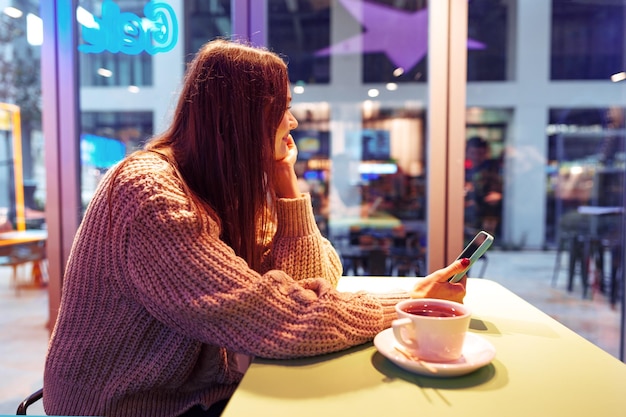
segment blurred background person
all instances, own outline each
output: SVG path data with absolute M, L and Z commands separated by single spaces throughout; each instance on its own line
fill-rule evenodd
M 488 142 L 480 136 L 474 136 L 468 139 L 466 148 L 465 183 L 465 217 L 466 233 L 469 237 L 479 230 L 484 230 L 495 236 L 498 235 L 502 212 L 502 191 L 503 187 L 501 161 L 492 158 Z

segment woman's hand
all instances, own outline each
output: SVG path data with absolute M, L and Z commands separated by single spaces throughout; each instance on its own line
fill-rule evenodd
M 466 285 L 467 278 L 465 275 L 458 283 L 451 283 L 447 280 L 454 275 L 467 269 L 469 262 L 468 258 L 457 260 L 448 266 L 430 274 L 424 279 L 419 281 L 415 286 L 410 293 L 411 298 L 431 298 L 446 299 L 462 303 L 466 292 L 465 284 Z
M 289 141 L 286 146 L 288 150 L 286 156 L 275 161 L 275 189 L 276 195 L 280 198 L 295 198 L 300 197 L 301 194 L 298 186 L 297 177 L 295 173 L 294 166 L 297 160 L 298 151 L 295 143 L 289 134 Z

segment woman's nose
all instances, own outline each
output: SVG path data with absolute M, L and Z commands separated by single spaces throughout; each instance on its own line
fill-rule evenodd
M 290 130 L 293 130 L 297 128 L 298 126 L 298 122 L 296 118 L 292 115 L 289 121 L 289 126 Z

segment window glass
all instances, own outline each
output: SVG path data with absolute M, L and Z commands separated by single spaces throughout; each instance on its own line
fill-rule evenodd
M 208 41 L 217 37 L 228 37 L 231 32 L 231 0 L 184 0 L 184 6 L 185 20 L 184 24 L 185 30 L 185 53 L 186 61 L 190 61 L 195 53 L 199 50 L 202 45 Z
M 330 78 L 329 57 L 328 49 L 330 44 L 330 1 L 294 0 L 296 1 L 268 1 L 268 31 L 269 43 L 276 51 L 288 57 L 289 63 L 290 78 L 292 83 L 303 82 L 309 84 L 327 84 Z
M 142 146 L 148 138 L 166 125 L 174 102 L 175 91 L 182 78 L 184 69 L 183 43 L 179 38 L 185 28 L 182 2 L 158 2 L 143 0 L 79 0 L 76 11 L 78 26 L 78 56 L 80 87 L 80 124 L 81 194 L 83 209 L 87 206 L 100 179 L 107 170 L 126 155 Z M 198 18 L 205 16 L 206 6 L 202 9 L 199 2 L 187 1 L 191 11 Z M 208 26 L 204 20 L 203 28 Z
M 623 70 L 624 54 L 624 3 L 619 1 L 600 2 L 596 1 L 582 1 L 552 0 L 551 51 L 551 80 L 607 80 L 613 74 Z
M 151 112 L 125 111 L 127 112 L 81 112 L 81 131 L 80 144 L 82 184 L 82 199 L 85 205 L 89 202 L 101 177 L 105 172 L 129 153 L 139 148 L 153 134 L 153 116 Z
M 147 86 L 152 85 L 152 62 L 151 55 L 143 53 L 135 54 L 130 54 L 111 52 L 110 49 L 118 50 L 122 48 L 123 40 L 116 35 L 121 32 L 119 27 L 114 28 L 109 25 L 129 24 L 118 17 L 122 13 L 131 13 L 138 17 L 143 15 L 143 8 L 146 2 L 145 0 L 128 0 L 112 2 L 106 2 L 103 8 L 103 0 L 80 0 L 76 15 L 79 23 L 79 49 L 88 47 L 98 52 L 79 54 L 80 71 L 80 83 L 84 86 Z M 128 38 L 137 38 L 134 34 Z M 100 27 L 106 25 L 107 29 Z
M 0 10 L 0 82 L 0 231 L 22 228 L 37 228 L 44 227 L 45 191 L 45 172 L 43 168 L 43 149 L 40 64 L 42 37 L 42 24 L 39 14 L 39 1 L 22 0 Z M 17 193 L 18 189 L 24 193 Z M 21 214 L 18 219 L 18 210 Z
M 496 238 L 482 268 L 470 271 L 501 282 L 548 314 L 615 356 L 619 355 L 622 336 L 620 332 L 621 311 L 617 308 L 623 289 L 623 227 L 625 154 L 623 94 L 619 93 L 619 81 L 623 79 L 624 5 L 620 2 L 576 1 L 556 0 L 545 2 L 472 0 L 469 4 L 469 38 L 485 41 L 486 49 L 468 50 L 465 209 L 465 238 L 469 239 L 477 229 L 489 230 Z M 501 31 L 502 36 L 482 36 L 492 30 Z M 480 55 L 485 59 L 480 65 L 474 59 Z M 503 83 L 478 83 L 486 80 Z
M 427 71 L 427 62 L 426 58 L 428 41 L 428 16 L 427 1 L 419 0 L 400 2 L 388 0 L 376 2 L 363 2 L 362 11 L 353 5 L 347 8 L 363 29 L 360 35 L 363 51 L 363 83 L 399 82 L 425 82 Z M 354 3 L 345 2 L 347 6 Z
M 465 165 L 465 206 L 464 215 L 465 221 L 464 240 L 469 242 L 478 231 L 484 230 L 490 233 L 499 241 L 502 236 L 501 230 L 503 225 L 503 202 L 506 196 L 506 191 L 504 185 L 505 157 L 505 147 L 508 130 L 513 119 L 511 109 L 495 109 L 474 107 L 468 109 L 466 118 L 467 126 L 465 149 L 466 150 Z
M 510 46 L 514 15 L 512 7 L 514 2 L 508 1 L 484 0 L 471 0 L 468 5 L 468 40 L 467 81 L 501 81 L 513 79 L 512 69 L 510 69 L 512 52 Z
M 106 52 L 96 55 L 79 55 L 80 65 L 84 70 L 81 74 L 80 81 L 82 86 L 126 86 L 130 85 L 141 86 L 147 86 L 152 85 L 152 58 L 148 55 L 138 55 L 134 56 L 114 54 Z
M 291 2 L 267 0 L 269 48 L 284 54 L 288 63 L 293 91 L 293 113 L 299 121 L 299 128 L 292 133 L 299 149 L 298 172 L 303 190 L 311 192 L 318 225 L 340 251 L 346 275 L 417 275 L 425 273 L 426 235 L 425 107 L 426 91 L 423 85 L 426 64 L 427 12 L 425 1 L 376 1 L 360 2 L 341 0 L 336 2 L 305 0 Z M 421 47 L 418 51 L 407 52 L 415 39 Z M 398 25 L 397 19 L 414 22 L 414 26 Z M 367 83 L 383 83 L 371 87 Z
M 620 107 L 612 108 L 595 108 L 573 109 L 569 108 L 551 109 L 550 114 L 548 134 L 549 145 L 548 154 L 548 215 L 547 222 L 552 226 L 547 229 L 549 239 L 556 242 L 576 233 L 583 233 L 585 225 L 592 219 L 578 211 L 582 206 L 621 207 L 623 202 L 623 176 L 626 160 L 624 141 L 624 109 Z M 619 216 L 604 216 L 597 220 L 598 232 L 607 239 L 616 240 L 621 232 Z
M 624 136 L 622 94 L 616 91 L 623 66 L 623 5 L 618 2 L 575 1 L 523 2 L 512 0 L 472 0 L 468 2 L 466 136 L 451 144 L 466 149 L 463 217 L 463 236 L 469 240 L 478 229 L 489 230 L 497 238 L 482 267 L 471 274 L 502 281 L 516 292 L 571 327 L 612 354 L 618 355 L 620 315 L 615 307 L 624 288 L 616 278 L 623 269 L 622 216 L 615 207 L 623 207 Z M 302 190 L 311 192 L 317 223 L 341 254 L 346 275 L 425 275 L 429 238 L 427 234 L 428 166 L 441 162 L 428 160 L 428 34 L 427 1 L 356 0 L 265 0 L 263 39 L 288 62 L 293 94 L 293 112 L 300 124 L 293 134 L 299 149 L 298 173 Z M 110 52 L 80 55 L 81 99 L 81 136 L 87 148 L 82 180 L 85 203 L 113 157 L 94 157 L 87 151 L 108 145 L 111 155 L 140 146 L 146 138 L 166 126 L 185 65 L 201 45 L 214 37 L 232 37 L 232 6 L 229 0 L 185 0 L 171 3 L 180 27 L 180 39 L 173 50 L 152 55 L 144 50 L 136 55 Z M 508 280 L 510 267 L 518 263 L 531 258 L 532 274 L 550 287 L 539 295 L 522 286 L 526 280 Z M 146 1 L 115 1 L 121 10 L 143 18 Z M 588 326 L 570 319 L 581 316 L 580 300 L 610 312 L 587 314 Z M 78 4 L 97 18 L 102 18 L 102 1 L 84 0 Z M 546 300 L 543 293 L 572 301 L 565 315 L 562 303 Z M 101 67 L 112 71 L 108 78 L 98 72 Z M 590 86 L 588 80 L 603 80 Z

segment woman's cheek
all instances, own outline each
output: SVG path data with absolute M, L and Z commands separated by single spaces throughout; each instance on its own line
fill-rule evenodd
M 278 142 L 275 151 L 275 159 L 278 160 L 284 159 L 287 155 L 287 148 L 286 144 L 282 141 L 281 140 L 279 144 Z

